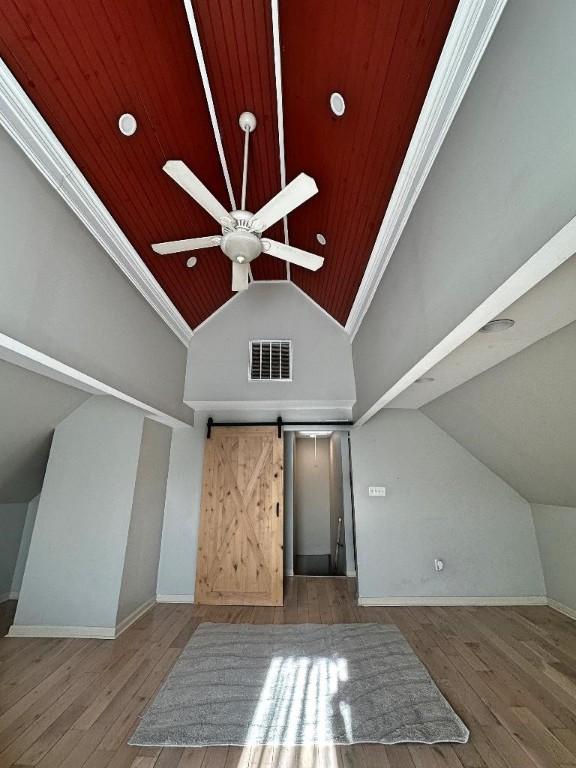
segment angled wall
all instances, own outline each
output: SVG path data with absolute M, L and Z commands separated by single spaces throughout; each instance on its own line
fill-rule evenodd
M 545 602 L 545 587 L 530 507 L 516 492 L 419 411 L 384 409 L 364 425 L 351 431 L 359 597 L 364 603 L 383 604 L 518 603 Z M 386 497 L 368 497 L 369 485 L 386 485 Z M 434 570 L 434 558 L 442 559 L 446 565 L 441 573 Z
M 354 415 L 361 416 L 376 400 L 576 214 L 574 190 L 576 100 L 566 97 L 573 89 L 573 73 L 576 68 L 576 48 L 572 43 L 572 31 L 576 25 L 576 5 L 570 0 L 557 0 L 552 4 L 534 0 L 509 0 L 492 38 L 421 193 L 353 344 L 358 401 Z
M 342 418 L 349 417 L 355 397 L 355 388 L 350 341 L 346 332 L 291 283 L 254 283 L 234 299 L 194 334 L 189 347 L 184 401 L 199 410 L 262 408 L 266 406 L 273 410 L 299 409 Z M 291 339 L 293 343 L 293 376 L 290 382 L 248 381 L 249 342 L 256 339 Z
M 117 267 L 55 191 L 33 166 L 4 130 L 0 128 L 0 166 L 2 170 L 0 199 L 0 332 L 5 334 L 175 417 L 191 420 L 191 414 L 182 402 L 186 349 Z
M 552 606 L 576 618 L 576 507 L 567 507 L 547 505 L 532 505 L 532 509 L 546 585 L 547 595 Z

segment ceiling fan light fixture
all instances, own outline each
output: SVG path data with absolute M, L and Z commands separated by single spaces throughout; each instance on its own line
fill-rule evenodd
M 121 133 L 126 136 L 132 136 L 136 132 L 137 128 L 137 123 L 136 119 L 133 114 L 127 113 L 123 113 L 120 117 L 118 121 L 118 126 Z
M 480 328 L 480 332 L 485 333 L 492 333 L 505 331 L 510 329 L 515 325 L 515 321 L 509 318 L 498 318 L 489 322 Z
M 346 108 L 346 104 L 344 98 L 341 94 L 337 92 L 333 92 L 330 96 L 330 106 L 331 110 L 335 116 L 340 117 L 344 115 Z

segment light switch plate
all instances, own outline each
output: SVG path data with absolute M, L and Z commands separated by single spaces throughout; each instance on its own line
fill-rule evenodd
M 369 494 L 369 496 L 378 496 L 382 497 L 386 495 L 386 487 L 382 486 L 371 486 L 368 488 Z

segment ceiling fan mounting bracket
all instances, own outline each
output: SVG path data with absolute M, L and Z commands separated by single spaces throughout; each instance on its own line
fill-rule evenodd
M 257 125 L 257 121 L 255 115 L 252 113 L 247 111 L 242 113 L 239 118 L 239 124 L 243 132 L 248 132 L 250 133 L 254 131 Z

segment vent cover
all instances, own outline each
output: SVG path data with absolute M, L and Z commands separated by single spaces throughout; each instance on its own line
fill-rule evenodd
M 288 340 L 255 340 L 250 342 L 250 356 L 249 379 L 256 381 L 291 381 L 292 375 L 292 342 Z

